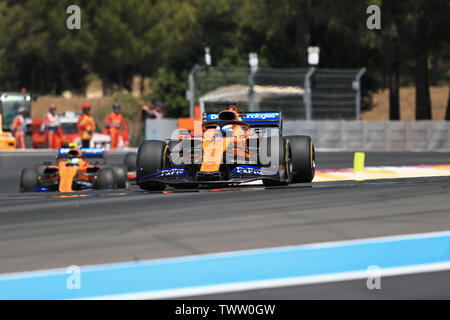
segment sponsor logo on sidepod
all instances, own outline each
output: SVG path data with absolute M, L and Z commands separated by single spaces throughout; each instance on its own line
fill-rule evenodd
M 163 176 L 161 177 L 167 176 L 184 175 L 185 175 L 185 169 L 181 168 L 173 168 L 171 169 L 164 169 L 159 172 L 158 176 Z
M 261 168 L 253 167 L 236 167 L 233 171 L 234 174 L 241 174 L 256 175 L 260 175 L 261 173 Z

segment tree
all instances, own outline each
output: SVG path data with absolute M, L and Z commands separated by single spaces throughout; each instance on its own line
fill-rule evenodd
M 22 1 L 3 1 L 0 5 L 1 16 L 0 23 L 0 74 L 2 81 L 3 90 L 13 91 L 23 87 L 36 92 L 57 94 L 66 89 L 77 89 L 85 86 L 84 77 L 86 73 L 82 66 L 87 55 L 79 54 L 81 50 L 72 50 L 78 42 L 73 40 L 73 34 L 66 29 L 66 7 L 70 1 L 63 2 L 56 0 L 24 0 Z
M 14 39 L 16 34 L 20 33 L 22 27 L 20 23 L 18 23 L 18 18 L 22 9 L 21 6 L 16 4 L 10 5 L 6 2 L 0 2 L 0 16 L 2 17 L 0 20 L 0 81 L 2 85 L 2 91 L 10 90 L 13 88 L 17 88 L 21 85 L 19 80 L 21 76 L 19 68 L 18 53 L 15 47 L 16 47 Z
M 16 90 L 23 86 L 40 93 L 57 94 L 66 89 L 83 91 L 88 74 L 95 73 L 103 80 L 104 92 L 108 94 L 117 89 L 130 89 L 134 74 L 152 78 L 155 99 L 171 101 L 168 113 L 174 116 L 185 114 L 188 105 L 184 98 L 184 88 L 187 84 L 187 74 L 194 64 L 203 62 L 204 48 L 210 47 L 214 65 L 247 67 L 249 52 L 257 52 L 261 67 L 307 67 L 307 47 L 312 45 L 321 47 L 320 68 L 354 68 L 367 67 L 368 71 L 363 78 L 363 107 L 370 107 L 370 94 L 381 88 L 390 88 L 390 119 L 399 119 L 399 83 L 408 85 L 415 82 L 417 89 L 417 119 L 428 119 L 432 115 L 429 101 L 428 62 L 432 56 L 434 71 L 433 76 L 437 84 L 446 77 L 444 70 L 448 70 L 449 49 L 447 32 L 450 28 L 448 16 L 450 2 L 442 0 L 431 1 L 419 0 L 400 1 L 392 0 L 351 0 L 329 1 L 305 0 L 253 1 L 231 0 L 176 0 L 166 1 L 144 0 L 2 0 L 0 4 L 0 80 L 3 90 Z M 370 30 L 366 29 L 367 8 L 370 3 L 382 6 L 382 30 Z M 72 3 L 81 7 L 81 30 L 67 30 L 66 25 L 66 7 Z
M 400 120 L 400 104 L 399 99 L 400 79 L 399 68 L 400 70 L 399 40 L 397 28 L 394 22 L 391 27 L 392 28 L 391 47 L 390 53 L 389 76 L 389 109 L 390 111 L 389 116 L 390 120 Z
M 431 107 L 429 87 L 429 72 L 428 67 L 430 51 L 441 51 L 443 56 L 448 55 L 448 31 L 450 28 L 450 24 L 447 13 L 450 11 L 450 3 L 447 1 L 433 1 L 417 0 L 413 2 L 416 6 L 415 12 L 416 16 L 416 32 L 414 46 L 415 44 L 415 71 L 416 93 L 416 120 L 431 119 Z
M 151 81 L 150 86 L 152 93 L 144 99 L 154 102 L 161 101 L 165 105 L 164 110 L 164 117 L 173 117 L 188 116 L 189 111 L 188 106 L 189 106 L 188 102 L 185 98 L 185 93 L 187 89 L 187 83 L 185 80 L 187 76 L 187 72 L 178 76 L 173 71 L 169 72 L 166 69 L 160 68 L 155 78 Z
M 430 15 L 424 2 L 421 2 L 418 8 L 416 30 L 415 50 L 416 62 L 415 73 L 416 95 L 416 120 L 427 120 L 431 119 L 431 105 L 429 87 L 428 56 L 429 46 L 428 42 L 429 22 Z
M 387 54 L 386 62 L 388 78 L 389 98 L 389 120 L 400 120 L 400 103 L 399 99 L 400 79 L 400 65 L 401 61 L 400 54 L 401 46 L 400 35 L 399 33 L 403 31 L 405 14 L 406 9 L 403 2 L 392 0 L 383 1 L 382 10 L 383 14 L 382 16 L 384 28 L 382 30 L 383 37 L 382 46 Z

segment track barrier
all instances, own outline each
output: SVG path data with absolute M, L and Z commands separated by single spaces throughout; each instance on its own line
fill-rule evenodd
M 283 125 L 283 132 L 284 136 L 293 135 L 311 135 L 317 149 L 373 151 L 450 151 L 450 121 L 379 121 L 375 122 L 359 121 L 322 121 L 284 120 Z M 146 124 L 146 140 L 161 140 L 170 138 L 173 131 L 178 129 L 178 119 L 167 119 L 159 120 L 147 119 Z

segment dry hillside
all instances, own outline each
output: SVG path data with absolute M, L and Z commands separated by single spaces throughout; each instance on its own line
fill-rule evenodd
M 385 89 L 380 91 L 376 94 L 373 97 L 374 106 L 372 110 L 363 112 L 361 116 L 362 120 L 373 121 L 389 120 L 389 90 Z M 431 87 L 430 90 L 432 110 L 432 120 L 444 120 L 447 105 L 449 90 L 448 86 L 441 86 L 437 87 Z M 400 119 L 412 121 L 415 120 L 415 87 L 404 87 L 400 89 Z

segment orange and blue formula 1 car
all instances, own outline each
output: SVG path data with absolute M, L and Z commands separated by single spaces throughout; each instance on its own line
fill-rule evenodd
M 313 144 L 309 136 L 282 136 L 282 118 L 280 112 L 267 112 L 237 113 L 235 104 L 228 104 L 226 109 L 216 114 L 204 114 L 201 126 L 201 132 L 199 136 L 192 135 L 183 139 L 177 138 L 168 142 L 155 140 L 142 142 L 138 150 L 136 162 L 137 167 L 136 184 L 145 190 L 164 190 L 166 186 L 183 187 L 229 185 L 234 185 L 257 180 L 261 180 L 265 186 L 280 186 L 295 182 L 308 183 L 313 180 L 315 172 L 315 154 Z
M 126 187 L 126 170 L 122 166 L 110 167 L 106 165 L 106 152 L 104 148 L 86 148 L 80 149 L 72 147 L 58 149 L 56 164 L 50 162 L 46 162 L 33 168 L 22 170 L 20 185 L 21 192 L 48 191 L 70 192 L 79 190 L 98 189 L 122 189 Z M 99 160 L 103 160 L 102 165 Z

